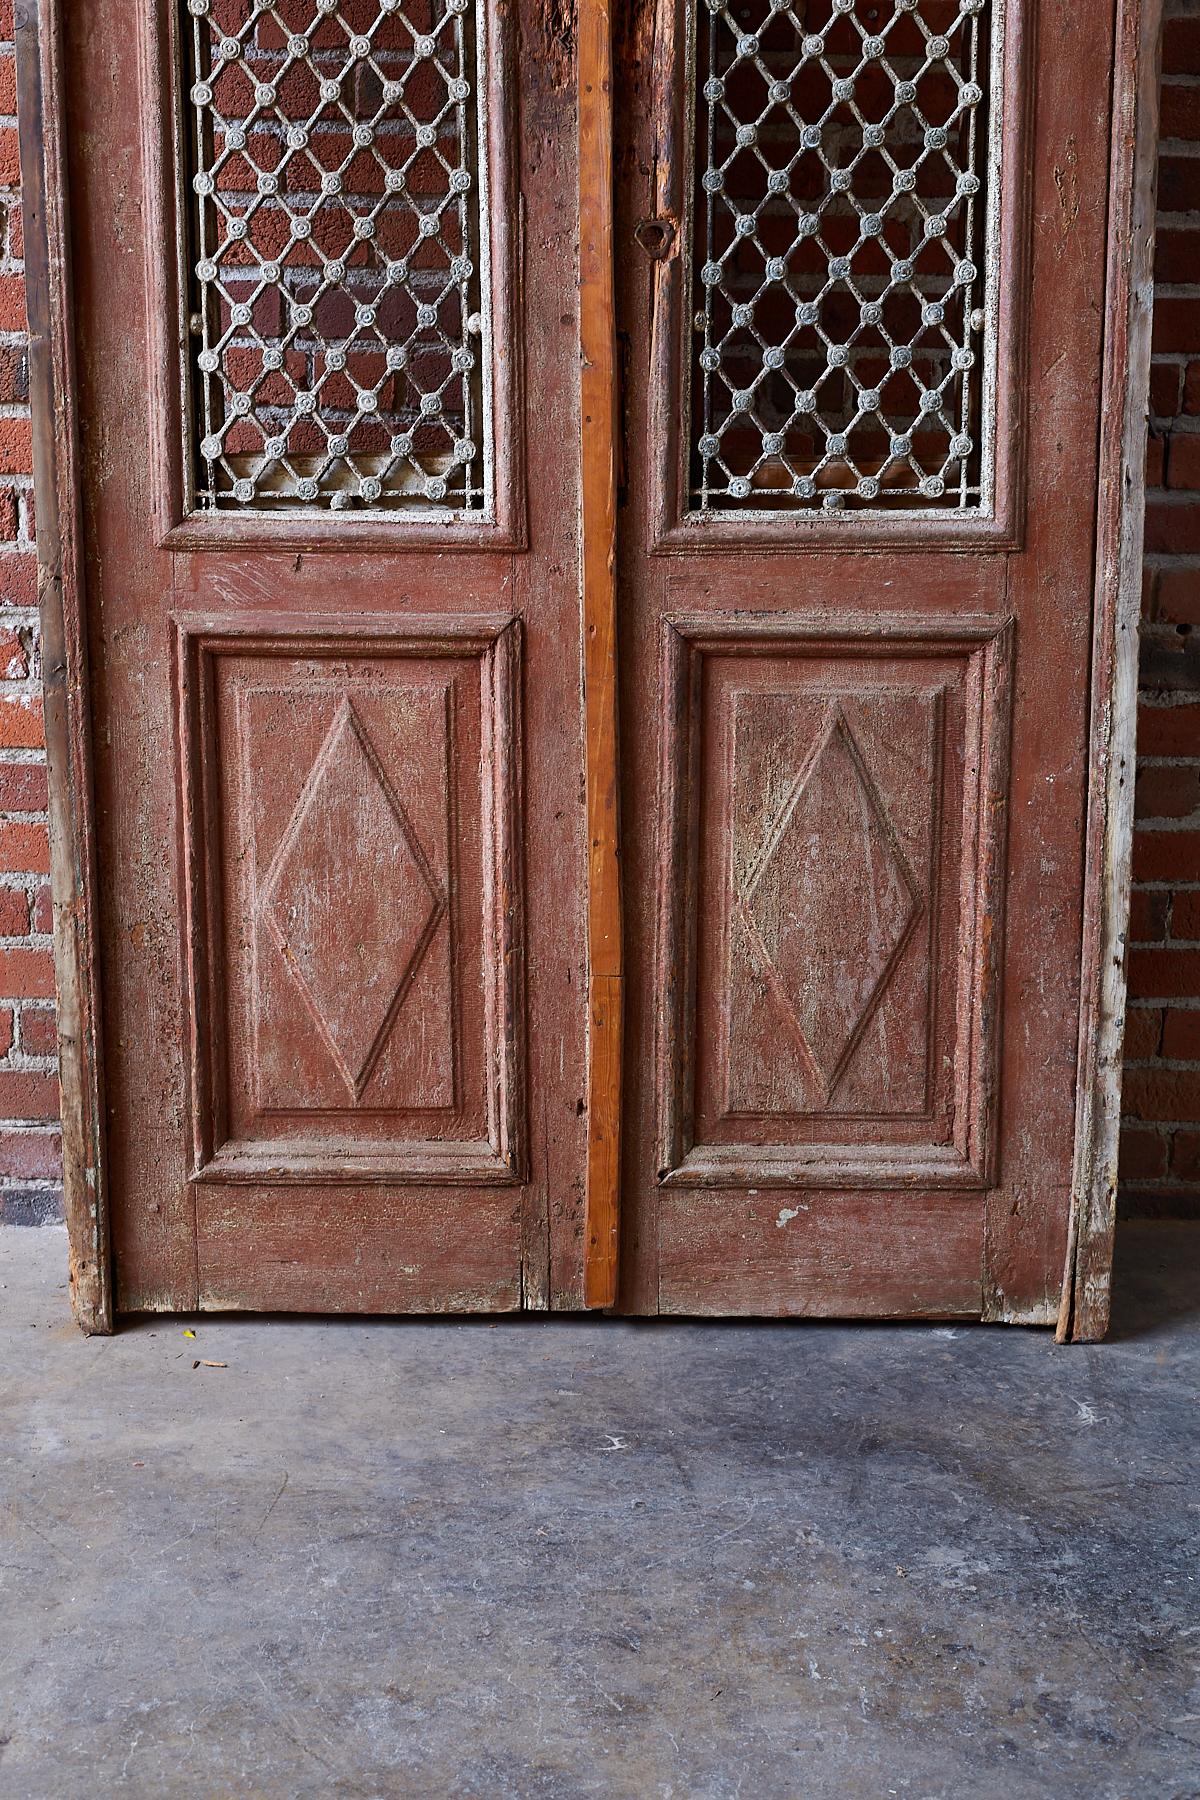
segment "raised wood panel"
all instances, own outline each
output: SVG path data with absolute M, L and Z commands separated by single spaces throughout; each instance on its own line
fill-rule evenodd
M 869 687 L 779 686 L 789 673 L 773 659 L 756 670 L 768 687 L 732 685 L 721 698 L 718 730 L 729 746 L 729 788 L 721 807 L 732 858 L 721 858 L 713 819 L 705 819 L 706 870 L 715 886 L 731 862 L 724 968 L 711 970 L 705 993 L 725 989 L 729 1003 L 711 1023 L 720 1025 L 722 1116 L 924 1112 L 928 1104 L 934 852 L 941 834 L 940 766 L 944 737 L 944 684 Z
M 1000 621 L 965 627 L 887 620 L 837 629 L 779 614 L 725 621 L 673 620 L 664 627 L 667 716 L 662 782 L 664 915 L 660 935 L 660 1180 L 681 1185 L 980 1186 L 988 1180 L 995 1093 L 992 1047 L 1005 794 L 1011 629 Z
M 247 1195 L 244 1187 L 207 1181 L 196 1186 L 196 1258 L 199 1307 L 210 1310 L 346 1311 L 372 1313 L 495 1312 L 518 1310 L 527 1299 L 521 1276 L 520 1213 L 507 1194 L 493 1191 L 489 1204 L 468 1188 L 442 1188 L 433 1207 L 418 1188 L 287 1186 L 264 1188 L 254 1201 L 253 1256 L 247 1256 Z
M 302 620 L 261 622 L 241 630 L 190 619 L 179 622 L 185 883 L 189 918 L 187 986 L 192 1019 L 194 1174 L 207 1181 L 465 1181 L 514 1179 L 518 1171 L 519 879 L 515 860 L 516 623 L 406 619 L 401 630 L 349 621 L 329 636 L 314 636 Z
M 674 1252 L 663 1259 L 659 1296 L 660 1310 L 667 1314 L 838 1317 L 972 1317 L 980 1312 L 984 1201 L 980 1194 L 913 1194 L 893 1207 L 878 1194 L 816 1193 L 791 1198 L 776 1191 L 755 1193 L 732 1205 L 729 1194 L 667 1189 L 660 1197 L 662 1239 Z
M 230 704 L 239 766 L 225 798 L 237 810 L 223 822 L 226 842 L 243 805 L 249 810 L 249 856 L 238 858 L 241 897 L 232 931 L 251 919 L 255 936 L 249 999 L 254 1034 L 246 1047 L 257 1113 L 355 1109 L 394 1112 L 454 1109 L 455 1011 L 450 976 L 456 926 L 451 911 L 451 737 L 459 708 L 455 681 L 417 666 L 375 675 L 328 673 L 266 681 L 227 679 L 222 701 Z M 461 847 L 460 875 L 479 889 L 477 804 Z M 254 778 L 267 765 L 273 769 L 269 782 Z M 227 956 L 237 956 L 238 946 L 227 936 Z M 462 735 L 478 722 L 467 714 Z M 468 931 L 478 910 L 467 908 Z

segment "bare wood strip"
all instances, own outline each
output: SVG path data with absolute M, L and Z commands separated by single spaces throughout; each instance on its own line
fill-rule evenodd
M 81 547 L 66 174 L 64 165 L 61 24 L 56 1 L 18 0 L 14 21 L 26 276 L 46 745 L 49 765 L 49 823 L 60 1068 L 65 1209 L 69 1235 L 71 1299 L 76 1320 L 86 1333 L 106 1333 L 114 1328 L 105 1167 L 100 1035 L 94 810 Z
M 622 915 L 620 887 L 615 572 L 617 384 L 613 258 L 612 48 L 609 0 L 580 0 L 578 66 L 581 406 L 581 582 L 588 861 L 588 939 L 589 983 L 585 1224 L 585 1304 L 590 1307 L 612 1306 L 616 1299 L 619 1201 L 623 984 Z
M 1058 1341 L 1097 1341 L 1108 1329 L 1115 1216 L 1126 979 L 1125 960 L 1130 884 L 1144 510 L 1144 463 L 1150 357 L 1162 0 L 1122 0 L 1118 10 L 1111 143 L 1106 321 L 1093 650 L 1089 807 L 1074 1176 L 1067 1253 L 1057 1331 Z

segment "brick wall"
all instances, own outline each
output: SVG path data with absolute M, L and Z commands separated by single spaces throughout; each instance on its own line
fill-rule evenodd
M 1200 1214 L 1200 0 L 1167 0 L 1160 177 L 1160 217 L 1148 472 L 1144 648 L 1122 1171 L 1122 1210 Z M 29 419 L 23 333 L 22 263 L 10 0 L 0 0 L 0 1221 L 31 1221 L 59 1215 L 61 1201 L 48 896 L 44 750 L 38 682 Z
M 1122 1211 L 1200 1214 L 1200 0 L 1168 0 L 1164 44 L 1155 311 L 1147 472 L 1146 556 L 1137 804 L 1122 1152 Z

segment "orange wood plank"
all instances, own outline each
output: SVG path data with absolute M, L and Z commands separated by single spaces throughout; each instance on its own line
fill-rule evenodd
M 619 1218 L 623 964 L 619 845 L 615 559 L 617 382 L 613 262 L 612 60 L 609 0 L 580 0 L 578 66 L 581 405 L 581 584 L 587 816 L 589 839 L 588 898 L 589 1002 L 587 1100 L 588 1147 L 585 1198 L 585 1304 L 590 1307 L 612 1306 L 616 1297 Z

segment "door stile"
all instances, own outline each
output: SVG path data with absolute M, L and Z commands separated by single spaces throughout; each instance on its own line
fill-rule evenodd
M 588 965 L 587 1134 L 584 1296 L 588 1308 L 613 1306 L 617 1284 L 622 1080 L 623 959 L 619 838 L 615 563 L 617 380 L 613 262 L 612 34 L 608 0 L 580 0 L 578 61 L 581 415 L 581 585 L 588 870 Z

